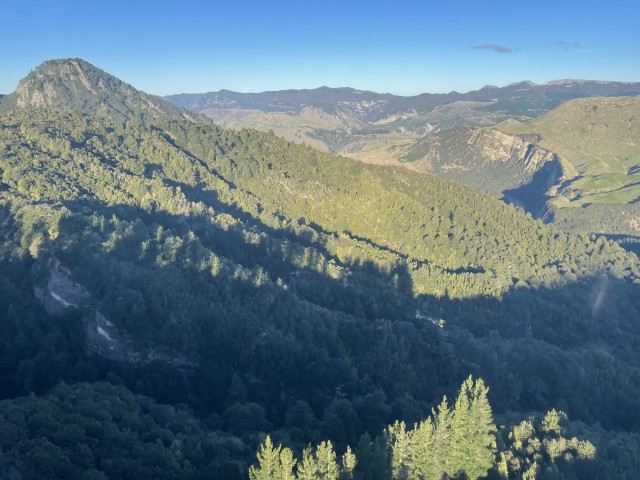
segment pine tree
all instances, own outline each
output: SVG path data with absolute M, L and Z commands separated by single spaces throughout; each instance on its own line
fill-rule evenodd
M 261 446 L 259 451 L 256 456 L 258 461 L 258 466 L 251 466 L 249 470 L 249 476 L 250 480 L 275 480 L 281 471 L 280 456 L 282 448 L 280 445 L 275 449 L 269 435 L 267 435 L 264 442 Z
M 311 446 L 312 445 L 308 445 L 303 452 L 302 462 L 298 464 L 297 472 L 298 480 L 316 480 L 318 477 L 319 468 Z
M 346 450 L 342 457 L 341 479 L 346 480 L 353 480 L 353 473 L 357 464 L 357 459 L 355 454 L 354 454 L 351 449 L 348 445 Z
M 318 467 L 319 479 L 326 480 L 338 480 L 339 468 L 337 461 L 336 454 L 333 448 L 331 441 L 322 441 L 316 448 L 315 456 Z
M 482 379 L 477 379 L 474 384 L 470 376 L 465 383 L 461 394 L 470 395 L 469 418 L 469 439 L 467 457 L 469 461 L 464 470 L 469 480 L 475 480 L 486 475 L 488 471 L 494 464 L 496 443 L 495 438 L 496 427 L 493 420 L 491 407 L 487 398 L 488 389 Z
M 473 460 L 469 457 L 468 452 L 473 442 L 472 433 L 471 405 L 472 401 L 471 395 L 473 386 L 471 376 L 462 385 L 455 403 L 451 416 L 451 446 L 450 450 L 447 474 L 451 477 L 455 477 L 458 473 L 466 471 L 469 463 Z
M 406 429 L 405 423 L 396 421 L 393 425 L 389 426 L 386 432 L 392 456 L 392 478 L 395 480 L 404 480 L 408 479 L 408 472 L 411 464 L 410 451 L 410 436 Z
M 444 473 L 450 472 L 451 468 L 450 454 L 451 448 L 451 431 L 452 411 L 448 405 L 446 395 L 437 409 L 437 411 L 433 410 L 432 413 L 434 428 L 434 446 L 433 450 L 434 464 L 433 471 L 434 475 L 433 479 L 440 479 Z
M 373 474 L 371 477 L 372 480 L 388 480 L 391 476 L 390 464 L 391 460 L 389 456 L 386 439 L 385 439 L 384 435 L 377 435 L 373 441 L 372 450 L 373 460 L 372 465 Z
M 436 457 L 435 440 L 435 432 L 434 425 L 430 417 L 418 425 L 411 433 L 411 444 L 410 444 L 412 459 L 409 472 L 410 478 L 433 479 L 441 479 L 442 472 Z
M 279 473 L 278 480 L 295 480 L 296 478 L 295 473 L 294 475 L 293 470 L 297 462 L 293 455 L 292 451 L 288 448 L 283 448 L 279 456 Z
M 495 439 L 495 426 L 493 422 L 491 408 L 487 399 L 488 389 L 480 378 L 475 382 L 470 376 L 462 385 L 454 406 L 450 408 L 445 396 L 438 408 L 432 411 L 432 416 L 419 424 L 412 430 L 407 431 L 404 423 L 398 422 L 388 428 L 386 433 L 391 453 L 392 476 L 394 480 L 411 480 L 416 479 L 439 480 L 444 476 L 448 478 L 457 478 L 462 477 L 472 480 L 485 476 L 494 463 Z

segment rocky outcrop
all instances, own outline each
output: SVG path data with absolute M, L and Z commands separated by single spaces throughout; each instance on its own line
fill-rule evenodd
M 505 134 L 494 129 L 470 128 L 458 128 L 430 134 L 413 145 L 403 157 L 405 161 L 412 161 L 412 167 L 421 172 L 430 173 L 468 185 L 475 189 L 487 192 L 499 198 L 507 191 L 516 189 L 528 184 L 545 164 L 558 162 L 557 156 L 552 152 L 541 148 L 532 142 L 536 139 Z M 551 170 L 560 176 L 560 170 Z
M 70 277 L 57 262 L 51 262 L 50 273 L 45 284 L 34 288 L 35 295 L 45 310 L 50 316 L 55 317 L 61 316 L 69 309 L 76 309 L 88 307 L 91 298 L 87 290 L 81 285 L 72 281 Z
M 117 361 L 134 363 L 139 362 L 163 361 L 179 368 L 193 368 L 198 365 L 183 356 L 165 354 L 152 350 L 145 352 L 139 351 L 97 307 L 89 291 L 82 285 L 74 281 L 70 272 L 56 260 L 50 260 L 44 265 L 39 265 L 40 273 L 44 272 L 44 281 L 37 282 L 34 291 L 37 298 L 49 316 L 55 319 L 64 315 L 70 310 L 77 310 L 83 313 L 85 325 L 86 343 L 89 348 L 102 357 Z
M 179 108 L 160 98 L 140 91 L 81 59 L 74 58 L 46 61 L 20 81 L 15 91 L 4 97 L 0 103 L 0 113 L 18 109 L 41 108 L 74 109 L 87 113 L 103 115 L 117 121 L 126 121 L 134 118 L 144 120 L 169 117 L 170 118 L 192 120 L 196 115 Z

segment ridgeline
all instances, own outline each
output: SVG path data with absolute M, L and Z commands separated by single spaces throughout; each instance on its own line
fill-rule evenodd
M 9 112 L 0 118 L 0 311 L 5 320 L 0 324 L 0 391 L 7 409 L 23 406 L 30 391 L 49 403 L 72 394 L 94 398 L 93 389 L 140 407 L 137 421 L 151 422 L 148 436 L 137 425 L 128 441 L 147 453 L 153 445 L 172 449 L 173 475 L 197 478 L 206 471 L 216 478 L 243 478 L 266 433 L 297 451 L 327 438 L 340 449 L 362 443 L 355 455 L 366 458 L 366 434 L 374 438 L 397 419 L 411 425 L 425 419 L 444 393 L 451 396 L 470 373 L 485 380 L 494 412 L 509 420 L 558 407 L 573 419 L 631 432 L 639 427 L 640 361 L 634 353 L 640 344 L 640 261 L 610 240 L 563 233 L 492 197 L 430 175 L 419 175 L 402 168 L 380 167 L 336 157 L 255 130 L 222 130 L 205 120 L 150 109 L 98 107 L 123 103 L 115 98 L 82 100 L 108 82 L 129 98 L 147 98 L 93 68 L 83 68 L 97 75 L 61 79 L 69 95 L 62 104 L 31 102 L 16 108 L 5 96 L 1 107 Z M 11 426 L 23 449 L 3 443 L 0 468 L 28 475 L 56 474 L 64 440 L 48 435 L 46 447 L 29 441 L 39 430 Z M 74 475 L 94 469 L 117 476 L 94 450 L 68 470 Z M 201 458 L 184 463 L 183 447 L 202 438 L 202 454 L 216 459 L 209 465 Z M 68 72 L 85 62 L 70 60 L 44 63 L 42 70 Z M 611 466 L 606 454 L 587 468 L 594 475 Z M 90 418 L 102 409 L 92 399 L 79 415 Z M 106 381 L 118 387 L 93 384 L 76 387 L 56 386 L 61 383 Z M 117 408 L 110 415 L 120 429 L 128 422 Z M 354 472 L 369 479 L 370 466 L 363 459 Z M 129 475 L 151 468 L 143 455 Z M 37 467 L 27 459 L 38 449 L 45 451 Z M 187 419 L 190 430 L 179 435 L 176 423 Z M 41 426 L 34 409 L 25 421 Z M 567 463 L 568 479 L 580 474 Z M 28 78 L 45 78 L 38 68 Z M 40 98 L 34 89 L 27 98 Z

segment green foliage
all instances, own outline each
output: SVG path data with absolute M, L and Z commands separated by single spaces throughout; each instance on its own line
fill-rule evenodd
M 540 472 L 544 472 L 543 478 L 582 478 L 589 469 L 593 473 L 592 467 L 588 464 L 596 459 L 597 447 L 588 440 L 581 440 L 576 437 L 568 438 L 563 435 L 564 431 L 560 424 L 568 424 L 567 415 L 554 409 L 546 413 L 542 418 L 532 417 L 512 427 L 500 429 L 499 433 L 500 443 L 504 442 L 504 447 L 499 454 L 497 470 L 502 478 L 538 478 Z
M 437 480 L 443 477 L 456 478 L 461 475 L 473 480 L 485 476 L 494 463 L 495 439 L 495 428 L 490 407 L 486 396 L 488 391 L 481 379 L 474 381 L 470 376 L 462 385 L 453 408 L 449 408 L 445 397 L 437 410 L 432 412 L 432 417 L 416 425 L 414 429 L 406 431 L 404 422 L 397 422 L 388 428 L 387 435 L 392 456 L 392 473 L 394 479 L 432 479 Z
M 290 471 L 285 472 L 285 468 L 289 468 L 289 461 L 286 466 L 282 463 L 281 458 L 283 450 L 281 446 L 274 447 L 270 437 L 268 434 L 257 455 L 258 466 L 251 466 L 249 470 L 249 476 L 250 480 L 268 480 L 279 479 L 286 475 L 291 475 Z M 289 454 L 282 458 L 289 459 Z
M 346 450 L 342 457 L 341 462 L 342 469 L 340 478 L 343 480 L 350 480 L 354 478 L 353 473 L 357 465 L 357 457 L 348 445 Z
M 330 441 L 322 441 L 314 448 L 310 445 L 304 449 L 300 463 L 294 458 L 291 450 L 282 446 L 274 447 L 268 435 L 257 453 L 258 466 L 249 467 L 249 480 L 287 480 L 291 479 L 308 480 L 333 480 L 353 478 L 353 472 L 358 460 L 348 446 L 343 457 L 342 469 L 337 462 L 336 454 Z M 296 473 L 292 472 L 297 463 Z
M 319 478 L 325 480 L 338 480 L 339 468 L 337 461 L 336 454 L 333 448 L 331 441 L 322 441 L 316 448 L 315 455 Z
M 564 416 L 563 412 L 558 412 L 554 409 L 551 409 L 545 416 L 542 422 L 542 430 L 546 433 L 554 433 L 560 436 L 561 432 L 561 428 L 560 423 Z
M 0 450 L 13 466 L 8 469 L 0 463 L 0 470 L 22 474 L 22 478 L 120 478 L 125 479 L 148 478 L 201 478 L 204 474 L 212 478 L 244 478 L 247 456 L 247 448 L 232 437 L 209 431 L 187 410 L 157 404 L 149 398 L 135 395 L 123 387 L 116 387 L 102 383 L 72 385 L 60 385 L 44 397 L 29 396 L 0 402 Z
M 463 383 L 454 408 L 452 422 L 453 440 L 452 444 L 453 472 L 464 472 L 467 477 L 472 480 L 485 476 L 487 471 L 493 466 L 494 457 L 496 428 L 493 422 L 492 412 L 487 397 L 488 389 L 484 384 L 483 380 L 479 379 L 474 382 L 471 376 Z
M 610 388 L 605 372 L 612 368 L 629 376 L 637 362 L 619 352 L 632 349 L 637 333 L 631 319 L 638 315 L 637 292 L 629 283 L 637 278 L 638 260 L 610 242 L 563 234 L 492 199 L 438 179 L 394 169 L 367 166 L 293 145 L 268 134 L 246 131 L 232 132 L 205 125 L 168 122 L 152 127 L 134 121 L 123 125 L 68 111 L 32 110 L 4 116 L 0 134 L 2 179 L 4 258 L 37 259 L 45 284 L 49 259 L 56 258 L 90 293 L 103 314 L 143 352 L 151 349 L 188 356 L 221 372 L 221 387 L 196 387 L 194 403 L 220 415 L 231 429 L 258 419 L 260 427 L 281 424 L 284 412 L 299 400 L 308 401 L 323 430 L 342 444 L 355 443 L 364 429 L 375 431 L 392 420 L 390 406 L 406 395 L 415 410 L 429 411 L 424 401 L 437 385 L 454 385 L 467 371 L 468 362 L 479 365 L 497 393 L 499 409 L 545 409 L 561 399 L 583 412 L 582 419 L 600 418 L 614 424 L 615 405 L 636 394 L 633 386 L 619 381 L 620 397 L 598 394 Z M 231 365 L 239 379 L 269 385 L 266 397 L 255 390 L 227 397 Z M 602 361 L 599 350 L 572 348 L 584 344 L 616 345 Z M 604 307 L 593 309 L 594 291 L 604 288 Z M 204 370 L 197 382 L 210 386 L 215 377 Z M 299 442 L 311 440 L 317 427 L 309 424 Z M 438 365 L 451 353 L 458 359 L 442 369 Z M 301 364 L 313 366 L 314 375 L 300 375 Z M 339 384 L 348 398 L 333 399 Z M 277 385 L 285 385 L 287 400 L 281 400 Z M 607 281 L 592 277 L 599 272 L 608 274 Z M 541 384 L 526 381 L 535 375 Z M 263 405 L 264 418 L 254 405 Z M 625 426 L 639 421 L 628 417 Z
M 281 449 L 279 461 L 281 470 L 280 476 L 281 480 L 291 480 L 295 479 L 294 468 L 297 462 L 297 461 L 293 456 L 293 454 L 290 449 Z
M 310 445 L 304 449 L 301 462 L 299 464 L 297 471 L 297 475 L 299 480 L 315 480 L 319 474 L 319 469 L 318 465 L 317 460 L 314 455 L 312 447 Z
M 595 204 L 584 205 L 580 208 L 551 208 L 546 217 L 564 231 L 581 234 L 587 236 L 595 235 L 604 237 L 615 241 L 626 249 L 640 256 L 640 204 Z M 609 246 L 604 243 L 601 248 L 605 249 Z
M 636 451 L 638 435 L 631 437 L 610 432 L 606 434 L 568 421 L 567 415 L 554 409 L 540 417 L 534 416 L 522 421 L 501 427 L 496 430 L 487 398 L 487 389 L 481 379 L 474 382 L 470 376 L 462 385 L 454 406 L 450 408 L 445 398 L 431 416 L 408 430 L 403 422 L 397 421 L 386 429 L 386 436 L 389 447 L 391 472 L 388 477 L 401 480 L 456 478 L 525 478 L 529 479 L 548 478 L 574 479 L 619 478 L 632 478 L 635 466 L 631 466 L 626 455 Z M 588 436 L 594 441 L 579 439 L 575 434 Z M 373 478 L 367 469 L 363 469 L 364 478 Z M 620 448 L 621 442 L 629 442 L 628 448 Z M 625 459 L 620 463 L 614 458 L 618 455 Z M 371 461 L 365 456 L 364 461 Z
M 3 398 L 34 392 L 42 396 L 61 379 L 73 382 L 106 379 L 169 404 L 188 403 L 213 428 L 233 434 L 214 469 L 222 479 L 236 476 L 247 445 L 253 449 L 267 431 L 297 451 L 326 437 L 340 450 L 357 443 L 354 477 L 382 478 L 389 473 L 385 442 L 375 434 L 394 419 L 415 422 L 433 408 L 430 399 L 451 393 L 469 371 L 480 372 L 491 385 L 495 411 L 544 411 L 558 404 L 580 419 L 631 430 L 640 424 L 637 408 L 639 360 L 634 352 L 638 342 L 638 260 L 611 242 L 564 234 L 490 198 L 436 178 L 339 159 L 258 132 L 221 130 L 209 125 L 174 121 L 118 123 L 71 111 L 36 110 L 10 113 L 0 121 L 0 380 Z M 487 462 L 479 461 L 477 471 L 463 461 L 453 424 L 468 425 L 480 453 L 487 453 L 487 421 L 468 422 L 492 414 L 477 381 L 468 387 L 459 407 L 444 403 L 410 435 L 435 454 L 410 464 L 415 471 L 481 474 Z M 139 356 L 105 360 L 86 341 L 85 332 L 99 310 Z M 42 309 L 54 271 L 85 288 L 90 301 L 55 320 Z M 59 443 L 41 439 L 24 447 L 37 458 L 55 457 L 59 462 L 45 463 L 54 476 L 76 467 Z M 315 475 L 316 450 L 296 462 L 299 471 Z M 588 452 L 583 444 L 550 444 L 553 451 Z M 517 471 L 533 471 L 540 462 L 534 461 Z M 170 472 L 188 468 L 179 462 L 168 466 Z M 522 448 L 542 449 L 527 440 Z M 291 466 L 294 456 L 278 459 Z M 623 461 L 634 466 L 631 453 Z

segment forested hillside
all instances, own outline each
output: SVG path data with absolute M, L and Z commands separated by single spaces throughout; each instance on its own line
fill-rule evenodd
M 131 391 L 177 407 L 164 420 L 152 415 L 162 434 L 126 438 L 147 454 L 151 440 L 162 443 L 156 454 L 173 463 L 170 477 L 243 478 L 252 455 L 266 435 L 299 453 L 309 444 L 329 440 L 342 453 L 349 444 L 360 458 L 354 478 L 384 478 L 364 458 L 386 450 L 382 432 L 397 420 L 409 426 L 425 420 L 444 394 L 451 396 L 470 373 L 491 386 L 487 398 L 507 429 L 532 413 L 561 409 L 573 419 L 628 433 L 640 426 L 637 399 L 640 393 L 640 261 L 607 239 L 568 235 L 490 197 L 435 177 L 330 156 L 262 132 L 225 130 L 194 120 L 80 113 L 77 109 L 25 109 L 11 112 L 0 118 L 0 339 L 0 394 L 26 417 L 11 427 L 16 442 L 3 444 L 0 466 L 28 477 L 48 476 L 44 467 L 32 475 L 27 456 L 44 449 L 43 465 L 63 455 L 49 445 L 33 444 L 35 409 L 24 404 L 51 401 L 59 415 L 67 415 L 55 398 L 77 395 L 92 397 L 94 387 L 109 397 L 126 397 L 129 408 L 148 414 L 151 400 L 131 396 Z M 206 460 L 180 456 L 194 436 L 212 445 L 204 454 L 216 462 L 206 476 Z M 115 386 L 55 387 L 60 383 L 107 381 Z M 192 424 L 182 438 L 173 422 Z M 105 465 L 96 468 L 108 476 L 119 475 Z M 142 453 L 135 468 L 148 468 Z M 64 440 L 47 438 L 64 451 Z M 633 456 L 634 442 L 620 451 Z M 591 473 L 602 468 L 592 458 Z M 117 425 L 121 414 L 109 413 Z M 26 400 L 31 391 L 42 398 Z

